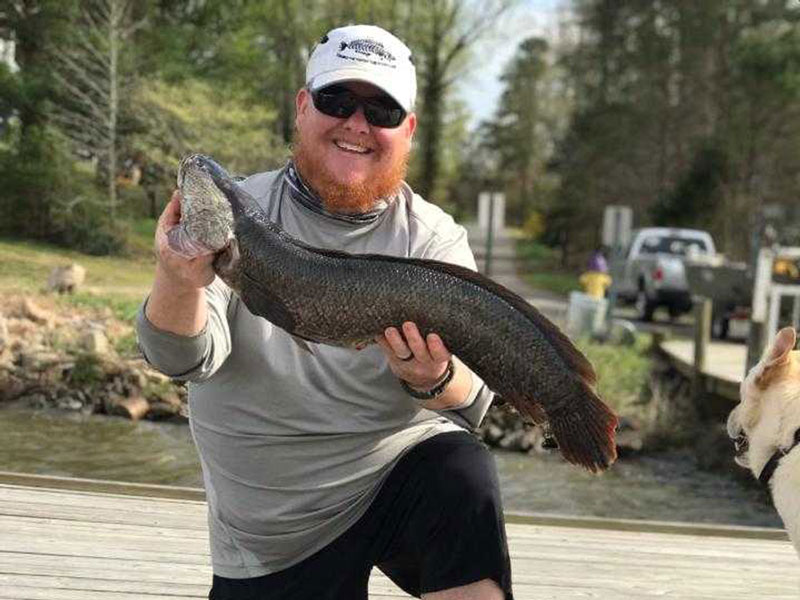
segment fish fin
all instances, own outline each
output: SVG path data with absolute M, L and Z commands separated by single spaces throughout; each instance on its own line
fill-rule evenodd
M 568 462 L 581 466 L 594 473 L 607 469 L 616 459 L 617 455 L 615 439 L 615 433 L 618 423 L 617 416 L 605 405 L 591 388 L 585 385 L 585 394 L 580 398 L 571 400 L 568 404 L 569 408 L 548 416 L 549 427 L 558 444 L 561 453 Z M 525 415 L 525 408 L 517 408 Z
M 221 250 L 214 260 L 213 265 L 216 273 L 233 288 L 237 289 L 240 287 L 237 276 L 237 268 L 241 258 L 237 238 L 232 238 L 226 247 Z
M 251 313 L 261 316 L 288 333 L 299 348 L 313 356 L 314 352 L 307 342 L 316 343 L 319 341 L 301 335 L 293 331 L 296 323 L 294 318 L 280 298 L 258 284 L 255 279 L 242 270 L 242 276 L 249 281 L 250 285 L 240 293 L 243 301 Z
M 528 414 L 528 418 L 533 425 L 544 425 L 548 421 L 547 415 L 541 404 L 537 402 L 530 402 L 528 405 L 529 410 Z
M 245 305 L 251 313 L 265 318 L 275 325 L 281 328 L 290 334 L 296 336 L 294 331 L 296 324 L 293 316 L 285 305 L 282 299 L 263 286 L 253 277 L 241 269 L 240 274 L 241 279 L 240 283 L 241 287 L 240 296 Z

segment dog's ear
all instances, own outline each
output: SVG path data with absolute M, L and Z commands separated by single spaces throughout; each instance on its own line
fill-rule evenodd
M 793 327 L 785 327 L 778 332 L 771 348 L 769 356 L 768 362 L 784 362 L 794 347 L 796 342 L 796 333 Z
M 756 378 L 755 383 L 762 390 L 767 388 L 773 382 L 789 363 L 789 356 L 795 345 L 796 341 L 796 333 L 793 327 L 786 327 L 778 332 L 774 341 L 765 359 L 764 367 Z

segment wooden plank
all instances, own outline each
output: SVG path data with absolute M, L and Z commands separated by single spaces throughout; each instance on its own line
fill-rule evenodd
M 0 486 L 0 598 L 59 600 L 127 600 L 131 598 L 205 598 L 211 580 L 204 504 L 176 499 L 138 498 L 123 495 L 22 488 L 18 486 Z M 779 600 L 798 597 L 800 578 L 796 555 L 781 530 L 627 522 L 617 523 L 601 519 L 525 516 L 520 523 L 510 519 L 508 531 L 514 574 L 515 597 L 521 600 L 600 598 L 610 600 L 658 598 L 692 600 L 769 598 Z M 370 584 L 370 598 L 408 598 L 387 578 L 375 569 Z
M 12 501 L 23 499 L 32 502 L 49 504 L 58 503 L 67 498 L 74 504 L 87 505 L 92 504 L 99 505 L 150 508 L 157 505 L 160 510 L 178 512 L 188 510 L 197 510 L 202 511 L 206 505 L 205 501 L 165 498 L 157 498 L 99 492 L 90 492 L 79 490 L 74 491 L 58 489 L 35 488 L 37 493 L 32 495 L 31 488 L 23 486 L 0 484 L 0 499 Z
M 506 515 L 507 524 L 519 523 L 524 524 L 613 530 L 618 531 L 646 531 L 709 536 L 740 537 L 789 540 L 784 529 L 705 524 L 693 524 L 640 520 L 529 514 L 523 513 L 510 513 Z M 206 503 L 194 501 L 186 502 L 166 499 L 160 500 L 121 497 L 117 495 L 53 490 L 41 490 L 41 494 L 30 496 L 26 487 L 0 485 L 0 507 L 4 498 L 15 503 L 15 511 L 19 503 L 34 504 L 55 504 L 61 506 L 68 497 L 70 505 L 104 507 L 112 510 L 124 507 L 124 511 L 136 511 L 140 513 L 151 514 L 156 505 L 160 514 L 177 514 L 183 517 L 191 515 L 204 530 L 206 522 Z M 59 482 L 63 482 L 65 478 L 58 478 Z M 79 480 L 99 483 L 91 480 Z
M 48 476 L 0 471 L 0 484 L 17 485 L 32 488 L 65 489 L 72 491 L 80 490 L 89 492 L 110 494 L 131 495 L 139 497 L 172 498 L 186 500 L 205 501 L 205 494 L 203 489 L 186 487 L 111 481 L 104 481 L 79 478 Z
M 133 524 L 104 524 L 100 528 L 96 522 L 86 520 L 80 521 L 57 519 L 51 519 L 46 517 L 0 516 L 0 533 L 7 533 L 12 531 L 21 532 L 29 531 L 35 534 L 43 529 L 55 531 L 62 531 L 75 536 L 87 535 L 93 537 L 105 534 L 111 538 L 131 536 L 154 540 L 163 540 L 168 541 L 172 539 L 200 544 L 208 539 L 208 532 L 203 530 L 146 527 Z
M 208 583 L 186 584 L 173 582 L 165 583 L 153 583 L 137 581 L 113 580 L 101 580 L 81 578 L 55 577 L 46 575 L 30 576 L 8 575 L 0 574 L 0 599 L 7 590 L 33 589 L 52 590 L 63 590 L 93 592 L 106 592 L 138 594 L 142 597 L 156 596 L 160 598 L 207 598 L 210 585 L 210 577 Z M 408 597 L 385 576 L 378 572 L 370 580 L 370 597 L 404 597 Z M 100 597 L 106 600 L 108 595 Z
M 164 596 L 170 594 L 180 597 L 198 597 L 207 598 L 210 583 L 204 582 L 191 583 L 169 582 L 165 583 L 123 580 L 101 580 L 90 578 L 64 577 L 54 576 L 47 574 L 30 575 L 0 574 L 0 590 L 5 589 L 11 590 L 26 587 L 30 588 L 53 589 L 82 590 L 98 592 L 114 592 L 137 593 L 142 596 L 153 595 Z
M 505 514 L 506 525 L 512 526 L 516 524 L 564 528 L 569 527 L 585 530 L 606 530 L 614 532 L 642 532 L 693 535 L 708 537 L 743 538 L 782 540 L 789 540 L 787 532 L 783 529 L 760 527 L 655 521 L 647 520 L 619 519 L 519 513 Z
M 715 341 L 708 343 L 706 365 L 703 371 L 705 378 L 704 384 L 706 390 L 722 397 L 735 401 L 739 401 L 739 385 L 744 375 L 747 351 L 745 345 Z M 669 339 L 659 342 L 659 348 L 681 374 L 692 380 L 694 372 L 694 350 L 692 340 L 678 339 Z

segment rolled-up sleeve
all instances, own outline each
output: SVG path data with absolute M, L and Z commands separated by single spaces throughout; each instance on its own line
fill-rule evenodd
M 217 277 L 206 289 L 206 298 L 208 317 L 204 329 L 195 336 L 183 336 L 157 328 L 146 316 L 147 299 L 138 310 L 135 324 L 139 347 L 146 361 L 155 369 L 174 379 L 189 381 L 202 381 L 215 373 L 231 353 L 231 337 L 229 324 L 227 318 L 227 310 L 232 294 L 230 288 Z

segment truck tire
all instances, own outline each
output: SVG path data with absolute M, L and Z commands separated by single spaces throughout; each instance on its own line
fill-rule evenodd
M 648 322 L 653 321 L 653 314 L 656 307 L 655 303 L 648 297 L 646 292 L 644 289 L 640 288 L 636 296 L 635 306 L 638 317 L 641 321 Z
M 686 312 L 680 307 L 672 304 L 667 307 L 669 315 L 671 319 L 676 319 L 682 315 Z

